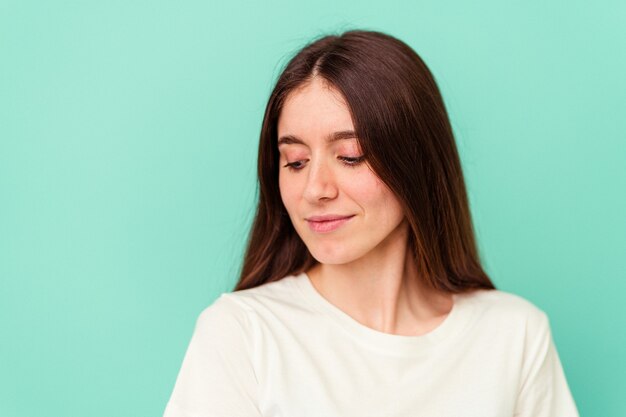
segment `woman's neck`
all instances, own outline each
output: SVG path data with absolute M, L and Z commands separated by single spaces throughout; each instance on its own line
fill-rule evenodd
M 363 325 L 384 333 L 413 336 L 428 333 L 439 325 L 451 311 L 453 302 L 451 294 L 443 293 L 426 287 L 418 275 L 413 258 L 405 241 L 404 245 L 390 244 L 361 258 L 346 264 L 317 264 L 307 271 L 312 284 L 319 293 L 331 303 Z

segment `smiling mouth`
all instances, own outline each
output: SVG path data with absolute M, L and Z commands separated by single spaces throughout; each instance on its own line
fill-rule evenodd
M 331 232 L 339 228 L 350 220 L 353 216 L 349 216 L 347 217 L 330 220 L 319 221 L 315 221 L 307 220 L 310 229 L 315 232 L 320 233 L 326 233 Z

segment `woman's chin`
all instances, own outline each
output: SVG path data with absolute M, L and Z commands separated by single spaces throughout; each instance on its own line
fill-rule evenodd
M 339 247 L 333 247 L 327 244 L 328 245 L 320 245 L 320 247 L 308 248 L 311 254 L 318 262 L 322 264 L 337 265 L 349 263 L 359 258 L 358 254 L 353 251 L 346 248 L 344 244 Z

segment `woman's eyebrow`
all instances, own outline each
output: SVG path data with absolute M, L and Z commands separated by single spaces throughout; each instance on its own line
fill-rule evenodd
M 352 130 L 341 130 L 333 133 L 327 136 L 326 141 L 331 142 L 348 139 L 353 139 L 357 137 L 355 132 Z M 280 148 L 281 145 L 292 144 L 302 144 L 306 145 L 304 141 L 294 135 L 284 135 L 279 138 L 277 143 Z

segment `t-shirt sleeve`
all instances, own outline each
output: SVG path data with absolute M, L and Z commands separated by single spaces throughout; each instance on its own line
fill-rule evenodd
M 525 352 L 522 368 L 522 378 L 514 417 L 580 417 L 565 377 L 564 371 L 552 336 L 548 317 L 543 311 L 537 310 L 527 322 Z
M 228 297 L 223 293 L 214 303 L 203 311 L 198 317 L 192 337 L 186 352 L 171 396 L 165 410 L 163 417 L 261 417 L 258 405 L 258 385 L 253 366 L 249 312 Z

